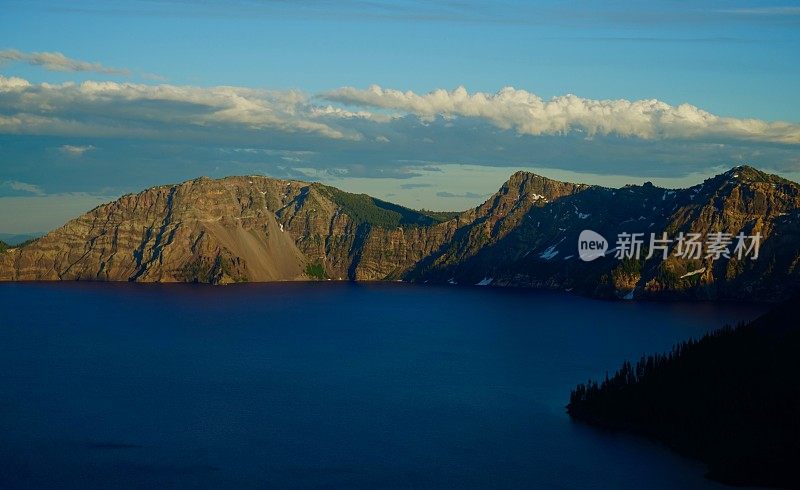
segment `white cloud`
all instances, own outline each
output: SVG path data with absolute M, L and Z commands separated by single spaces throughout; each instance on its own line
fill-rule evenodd
M 796 124 L 719 117 L 689 105 L 672 106 L 659 101 L 591 100 L 569 95 L 545 101 L 524 90 L 506 89 L 494 94 L 441 90 L 422 95 L 373 87 L 366 91 L 348 88 L 317 96 L 295 91 L 272 91 L 242 87 L 205 87 L 158 84 L 87 81 L 80 83 L 32 83 L 22 78 L 0 76 L 0 134 L 36 135 L 41 142 L 39 151 L 21 142 L 28 138 L 4 137 L 0 150 L 0 161 L 14 161 L 49 169 L 41 171 L 39 184 L 51 191 L 87 190 L 76 183 L 89 180 L 100 188 L 119 185 L 118 172 L 93 172 L 100 166 L 118 169 L 137 185 L 207 175 L 218 176 L 259 172 L 300 179 L 303 167 L 330 175 L 407 179 L 415 173 L 407 168 L 413 161 L 503 166 L 530 166 L 622 175 L 678 176 L 716 166 L 748 161 L 763 168 L 795 172 L 800 132 Z M 114 159 L 93 160 L 92 166 L 63 168 L 63 155 L 86 157 L 93 144 L 103 148 L 104 153 L 117 155 Z M 24 176 L 0 165 L 0 181 L 25 180 Z M 465 192 L 479 189 L 447 189 L 464 199 Z
M 80 146 L 72 145 L 63 145 L 59 147 L 60 151 L 70 156 L 79 157 L 87 152 L 95 149 L 95 147 L 91 145 Z
M 530 92 L 507 87 L 494 94 L 479 92 L 470 94 L 463 86 L 451 91 L 440 89 L 421 95 L 410 91 L 404 92 L 374 85 L 365 90 L 345 87 L 324 94 L 322 98 L 347 104 L 404 111 L 428 120 L 436 116 L 477 118 L 485 120 L 502 129 L 512 129 L 520 134 L 537 135 L 564 134 L 578 130 L 589 136 L 610 134 L 647 139 L 714 137 L 794 144 L 800 144 L 800 125 L 782 122 L 768 122 L 755 119 L 741 119 L 717 116 L 689 104 L 675 106 L 653 99 L 631 101 L 625 100 L 596 100 L 582 98 L 571 94 L 555 97 L 547 101 Z
M 11 133 L 112 136 L 158 136 L 170 131 L 178 133 L 208 133 L 219 127 L 237 130 L 261 131 L 267 129 L 290 133 L 310 133 L 333 139 L 359 140 L 361 136 L 357 131 L 334 127 L 327 122 L 342 120 L 353 116 L 328 110 L 326 121 L 316 120 L 319 115 L 316 107 L 311 104 L 307 95 L 297 91 L 280 92 L 228 86 L 205 87 L 86 81 L 79 84 L 68 82 L 61 84 L 32 84 L 20 78 L 8 78 L 0 75 L 0 107 L 6 115 L 0 115 L 0 132 Z
M 388 116 L 374 114 L 368 111 L 349 111 L 343 108 L 327 105 L 325 106 L 317 106 L 311 107 L 309 112 L 312 117 L 331 117 L 347 119 L 354 119 L 356 118 L 384 122 L 392 119 Z
M 0 64 L 11 62 L 21 62 L 36 66 L 40 66 L 48 70 L 64 72 L 92 72 L 106 74 L 127 76 L 131 73 L 127 69 L 108 67 L 96 62 L 90 62 L 69 58 L 59 52 L 33 52 L 29 53 L 7 48 L 6 50 L 0 50 Z
M 655 140 L 684 139 L 733 140 L 800 145 L 800 124 L 718 116 L 688 104 L 673 106 L 658 100 L 596 100 L 567 95 L 545 100 L 529 92 L 508 87 L 494 94 L 479 92 L 469 93 L 462 87 L 449 91 L 440 89 L 423 95 L 373 86 L 365 90 L 345 87 L 320 95 L 322 99 L 358 106 L 359 110 L 349 110 L 331 105 L 316 105 L 311 97 L 299 91 L 274 91 L 232 86 L 205 87 L 96 81 L 33 84 L 21 78 L 0 76 L 0 132 L 72 136 L 165 138 L 169 137 L 233 139 L 249 133 L 252 138 L 269 131 L 308 134 L 335 140 L 371 140 L 387 144 L 392 142 L 382 134 L 379 124 L 399 124 L 401 116 L 387 115 L 386 110 L 416 115 L 427 128 L 437 117 L 443 119 L 439 132 L 453 127 L 458 118 L 476 118 L 499 128 L 525 135 L 558 135 L 577 133 L 589 138 L 608 135 Z M 376 113 L 366 111 L 365 106 L 381 109 Z M 84 153 L 76 150 L 71 155 Z
M 27 88 L 31 85 L 28 81 L 21 78 L 15 77 L 5 77 L 0 74 L 0 92 L 22 91 Z

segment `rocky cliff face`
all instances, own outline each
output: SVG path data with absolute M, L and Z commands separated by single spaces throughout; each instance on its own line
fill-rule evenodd
M 365 208 L 391 220 L 401 210 L 404 217 L 421 224 L 398 221 L 398 226 L 378 226 L 370 221 L 356 218 L 361 208 L 339 204 L 326 186 L 252 176 L 215 180 L 201 178 L 173 186 L 156 187 L 96 208 L 25 247 L 7 250 L 0 258 L 0 280 L 107 280 L 111 281 L 228 283 L 232 282 L 290 280 L 317 278 L 372 280 L 401 277 L 406 270 L 452 237 L 458 220 L 439 224 L 437 220 L 411 210 L 373 200 Z
M 738 167 L 689 189 L 668 190 L 648 184 L 613 189 L 560 182 L 518 171 L 485 204 L 451 217 L 415 211 L 363 195 L 350 194 L 324 185 L 254 176 L 215 180 L 201 178 L 173 186 L 156 187 L 96 208 L 27 246 L 4 250 L 0 256 L 0 280 L 96 280 L 158 282 L 189 281 L 220 283 L 325 278 L 359 280 L 403 279 L 408 281 L 503 285 L 572 290 L 601 297 L 651 297 L 779 299 L 800 288 L 800 185 L 747 167 Z M 644 244 L 642 258 L 619 260 L 611 253 L 590 263 L 577 259 L 577 236 L 586 228 L 606 236 L 612 248 L 619 233 L 664 233 L 673 238 L 682 233 L 761 234 L 759 258 L 679 258 L 673 244 L 665 261 L 660 253 L 646 259 L 649 243 Z
M 301 185 L 264 178 L 231 178 L 218 181 L 202 178 L 174 186 L 156 187 L 135 195 L 127 195 L 114 202 L 98 207 L 27 246 L 9 251 L 0 258 L 0 280 L 97 280 L 159 282 L 192 281 L 223 283 L 247 280 L 262 281 L 301 278 L 305 260 L 291 236 L 281 230 L 274 210 L 300 193 Z
M 518 227 L 533 208 L 544 207 L 561 198 L 587 189 L 588 185 L 559 182 L 529 172 L 516 172 L 500 189 L 483 204 L 460 215 L 456 233 L 438 249 L 429 254 L 410 271 L 405 276 L 410 279 L 442 279 L 441 275 L 435 272 L 458 267 L 487 248 L 495 245 Z
M 614 298 L 641 298 L 753 299 L 768 300 L 783 298 L 800 287 L 800 275 L 797 266 L 800 256 L 800 186 L 787 180 L 760 172 L 750 167 L 738 167 L 688 189 L 662 189 L 649 184 L 612 189 L 597 187 L 584 188 L 546 205 L 532 207 L 504 238 L 481 248 L 472 256 L 454 263 L 439 264 L 432 268 L 418 268 L 409 274 L 416 280 L 476 284 L 476 283 L 573 290 L 595 296 Z M 648 259 L 650 233 L 675 239 L 681 234 L 696 233 L 704 241 L 717 232 L 733 235 L 761 235 L 759 257 L 755 259 L 722 256 L 714 260 L 706 256 L 707 246 L 699 258 L 676 256 L 677 242 L 670 243 L 666 261 L 659 249 Z M 591 262 L 578 259 L 578 237 L 584 229 L 596 231 L 609 241 L 610 254 Z M 620 233 L 641 233 L 644 241 L 640 258 L 615 259 L 615 243 Z M 729 249 L 733 252 L 737 241 L 734 237 Z

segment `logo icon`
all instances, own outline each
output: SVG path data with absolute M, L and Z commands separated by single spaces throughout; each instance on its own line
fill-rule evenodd
M 608 248 L 608 242 L 603 236 L 596 232 L 591 230 L 583 230 L 578 237 L 578 251 L 580 259 L 584 261 L 589 262 L 604 256 Z

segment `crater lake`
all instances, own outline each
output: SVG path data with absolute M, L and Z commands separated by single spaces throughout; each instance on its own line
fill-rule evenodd
M 106 488 L 147 487 L 331 488 L 390 487 L 708 488 L 721 486 L 704 478 L 704 466 L 639 437 L 599 430 L 571 421 L 564 410 L 571 390 L 577 383 L 615 371 L 623 360 L 670 349 L 672 344 L 723 326 L 753 319 L 767 307 L 726 303 L 609 302 L 566 294 L 486 287 L 428 286 L 393 283 L 274 283 L 225 286 L 69 282 L 65 283 L 3 283 L 0 291 L 0 487 Z

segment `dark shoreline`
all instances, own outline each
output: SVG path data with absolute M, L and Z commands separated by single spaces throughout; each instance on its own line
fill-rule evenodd
M 701 338 L 676 345 L 670 353 L 644 357 L 635 364 L 626 361 L 616 373 L 599 383 L 593 381 L 579 385 L 572 393 L 566 411 L 573 420 L 603 429 L 631 433 L 660 442 L 680 454 L 700 460 L 708 465 L 707 478 L 729 485 L 797 488 L 800 484 L 796 464 L 800 459 L 800 380 L 796 377 L 800 372 L 800 329 L 795 314 L 799 301 L 795 299 L 783 304 L 755 320 L 735 328 L 726 327 Z

